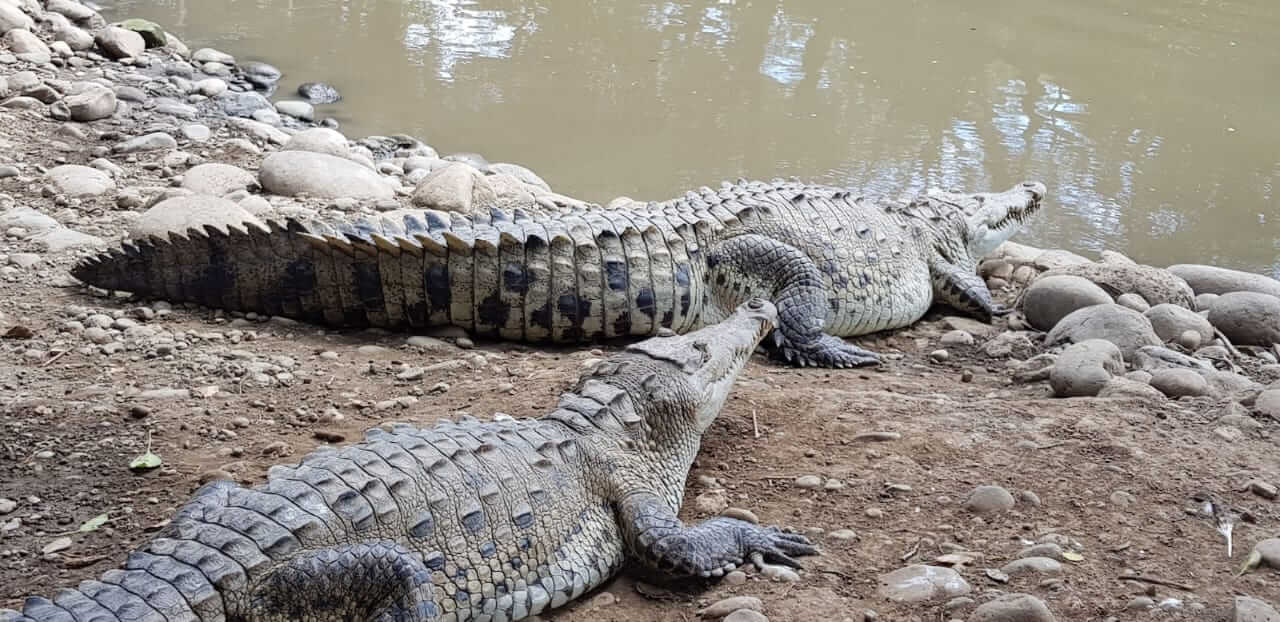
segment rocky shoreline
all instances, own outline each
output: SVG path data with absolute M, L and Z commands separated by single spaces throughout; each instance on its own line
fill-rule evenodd
M 112 567 L 167 509 L 185 499 L 184 485 L 219 477 L 260 480 L 261 469 L 318 443 L 338 442 L 395 416 L 509 410 L 521 390 L 553 393 L 554 382 L 571 377 L 600 352 L 542 353 L 512 343 L 478 347 L 457 330 L 406 338 L 368 330 L 352 337 L 281 319 L 85 294 L 66 271 L 79 257 L 115 241 L 280 217 L 333 219 L 419 208 L 474 212 L 600 207 L 556 193 L 534 171 L 467 152 L 442 156 L 425 142 L 409 136 L 369 136 L 352 141 L 302 98 L 269 99 L 281 73 L 266 63 L 240 61 L 215 49 L 190 50 L 161 26 L 137 19 L 111 24 L 77 0 L 0 0 L 0 343 L 10 366 L 1 377 L 0 608 L 30 592 Z M 760 460 L 812 471 L 733 484 L 735 470 L 755 468 L 725 448 L 733 439 L 710 439 L 704 466 L 691 485 L 694 515 L 774 513 L 822 537 L 834 560 L 822 571 L 776 578 L 736 572 L 720 588 L 727 601 L 699 603 L 704 618 L 758 622 L 815 619 L 789 607 L 787 581 L 810 583 L 797 600 L 825 607 L 823 620 L 923 619 L 926 614 L 964 620 L 1130 620 L 1140 609 L 1175 619 L 1276 620 L 1280 464 L 1273 458 L 1280 423 L 1280 281 L 1210 266 L 1149 267 L 1111 251 L 1096 262 L 1064 250 L 1042 250 L 1007 242 L 979 267 L 992 290 L 1018 310 L 992 326 L 957 317 L 930 317 L 911 330 L 868 338 L 890 354 L 887 369 L 857 376 L 865 388 L 832 388 L 830 374 L 755 366 L 744 382 L 743 399 L 783 411 L 808 398 L 817 415 L 790 430 L 783 423 Z M 1144 577 L 1185 570 L 1177 561 L 1184 545 L 1151 543 L 1139 556 L 1106 538 L 1106 521 L 1128 513 L 1178 523 L 1181 536 L 1213 550 L 1202 554 L 1202 589 L 1159 593 Z M 1015 452 L 1044 453 L 1064 443 L 1123 455 L 1061 458 L 1100 465 L 1089 477 L 1121 480 L 1136 477 L 1149 486 L 1097 490 L 1085 478 L 1069 494 L 1054 483 L 1054 466 Z M 551 620 L 642 620 L 658 615 L 611 589 Z M 136 483 L 119 465 L 140 450 L 144 429 L 181 458 L 160 470 L 161 485 Z M 907 413 L 867 402 L 865 394 L 896 399 L 922 422 L 994 401 L 1002 418 L 943 423 L 899 422 Z M 985 450 L 982 459 L 969 454 L 973 441 L 934 435 L 972 424 L 971 437 L 1022 439 Z M 118 524 L 74 534 L 89 509 L 129 508 Z M 1123 581 L 1094 580 L 1089 562 L 1123 568 Z M 1223 561 L 1222 521 L 1236 526 L 1236 555 Z M 980 472 L 948 474 L 956 490 L 936 487 L 945 471 L 979 460 Z M 954 465 L 920 469 L 935 442 Z M 754 409 L 738 403 L 726 417 L 749 413 L 746 428 L 762 438 Z M 339 96 L 324 84 L 305 85 L 317 101 Z M 922 504 L 948 517 L 940 522 L 914 517 Z M 1195 473 L 1179 484 L 1163 482 L 1172 468 Z M 1057 507 L 1031 489 L 1063 492 Z M 884 534 L 911 533 L 916 551 Z M 100 481 L 77 480 L 77 471 L 103 474 Z M 1032 408 L 1031 420 L 1016 422 L 1018 408 Z

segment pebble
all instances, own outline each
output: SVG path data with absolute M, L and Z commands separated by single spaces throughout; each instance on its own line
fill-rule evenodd
M 969 495 L 964 504 L 965 509 L 976 514 L 991 514 L 1000 513 L 1012 509 L 1015 504 L 1015 499 L 1004 487 L 989 485 L 976 487 Z
M 149 151 L 177 149 L 177 142 L 172 136 L 163 132 L 156 132 L 136 137 L 117 144 L 112 147 L 112 151 L 116 153 L 128 154 Z
M 72 545 L 72 539 L 69 537 L 59 537 L 48 543 L 42 548 L 42 552 L 44 555 L 48 555 L 69 549 Z
M 1208 382 L 1203 375 L 1192 370 L 1183 368 L 1154 369 L 1149 384 L 1167 396 L 1175 399 L 1186 396 L 1202 396 L 1210 393 L 1210 388 Z
M 749 596 L 733 596 L 719 601 L 697 612 L 700 617 L 710 619 L 720 619 L 735 611 L 743 610 L 758 611 L 763 611 L 763 603 L 760 598 Z
M 1131 292 L 1122 294 L 1115 299 L 1116 303 L 1142 313 L 1144 313 L 1152 307 L 1141 295 Z
M 946 333 L 941 337 L 940 342 L 944 345 L 952 346 L 965 345 L 972 345 L 975 341 L 974 336 L 969 332 L 962 330 L 953 330 Z
M 616 604 L 618 599 L 612 592 L 604 591 L 592 597 L 588 604 L 588 608 L 598 608 L 610 606 Z
M 1127 507 L 1132 505 L 1137 502 L 1136 496 L 1126 491 L 1115 491 L 1110 495 L 1109 499 L 1112 504 L 1121 507 Z
M 1280 622 L 1280 612 L 1266 602 L 1249 596 L 1236 596 L 1233 601 L 1231 613 L 1228 622 Z
M 338 90 L 334 87 L 328 84 L 319 82 L 304 82 L 297 88 L 297 94 L 312 104 L 325 104 L 334 103 L 340 100 L 341 96 Z
M 796 486 L 803 489 L 815 490 L 821 487 L 823 483 L 823 481 L 821 477 L 814 475 L 807 475 L 796 478 L 795 483 Z
M 740 520 L 754 524 L 759 524 L 759 519 L 755 513 L 749 510 L 735 507 L 728 507 L 721 512 L 722 516 L 735 519 Z
M 1055 559 L 1047 557 L 1027 557 L 1012 561 L 1002 567 L 1001 571 L 1012 577 L 1028 574 L 1039 574 L 1056 575 L 1062 573 L 1062 564 Z
M 1013 593 L 1002 595 L 993 600 L 978 606 L 968 618 L 969 622 L 1055 622 L 1055 617 L 1043 601 L 1033 595 Z
M 1254 479 L 1248 485 L 1250 491 L 1259 496 L 1268 499 L 1275 500 L 1280 492 L 1275 485 L 1264 481 Z
M 748 578 L 745 572 L 738 570 L 733 570 L 725 575 L 724 581 L 727 585 L 734 586 L 746 584 Z
M 14 511 L 17 507 L 17 502 L 7 498 L 0 498 L 0 515 L 5 515 Z
M 938 349 L 930 352 L 929 357 L 932 361 L 937 362 L 944 362 L 950 359 L 950 353 L 944 349 Z
M 68 164 L 52 168 L 45 175 L 45 179 L 55 188 L 58 193 L 72 197 L 82 197 L 97 196 L 115 190 L 116 186 L 110 175 L 98 169 L 80 165 Z
M 307 121 L 314 120 L 315 113 L 314 107 L 309 103 L 303 101 L 289 100 L 285 100 L 276 102 L 275 107 L 280 114 Z
M 855 540 L 859 537 L 856 532 L 850 529 L 839 529 L 829 533 L 827 537 L 839 541 L 850 541 Z

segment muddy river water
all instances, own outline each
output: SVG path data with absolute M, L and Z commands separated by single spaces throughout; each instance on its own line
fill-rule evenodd
M 826 0 L 106 0 L 108 17 L 148 17 L 180 35 L 191 48 L 213 46 L 245 59 L 266 60 L 286 72 L 279 94 L 286 97 L 302 81 L 323 80 L 341 89 L 344 100 L 321 111 L 340 120 L 348 136 L 408 132 L 443 152 L 470 151 L 532 167 L 560 192 L 600 203 L 619 195 L 658 200 L 729 178 L 792 176 L 891 195 L 932 186 L 1001 190 L 1025 178 L 1047 182 L 1053 201 L 1019 240 L 1087 252 L 1110 248 L 1158 265 L 1189 260 L 1280 274 L 1280 38 L 1280 7 L 1275 0 L 992 0 L 987 2 Z

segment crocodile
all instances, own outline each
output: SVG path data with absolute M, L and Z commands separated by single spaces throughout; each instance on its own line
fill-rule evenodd
M 76 264 L 72 276 L 100 288 L 335 326 L 411 329 L 453 324 L 483 337 L 532 342 L 574 343 L 613 338 L 650 336 L 665 328 L 681 334 L 721 320 L 745 299 L 760 295 L 779 307 L 780 326 L 764 344 L 776 357 L 801 365 L 843 367 L 876 364 L 879 356 L 840 339 L 911 325 L 937 301 L 987 320 L 1003 311 L 976 272 L 976 262 L 1013 234 L 1040 205 L 1046 186 L 1027 181 L 1001 193 L 926 192 L 908 201 L 871 201 L 836 187 L 787 182 L 737 182 L 689 193 L 683 198 L 624 209 L 585 209 L 550 215 L 498 211 L 470 216 L 438 211 L 408 211 L 350 222 L 288 221 L 190 229 L 167 236 L 135 240 Z
M 800 567 L 797 557 L 819 553 L 806 536 L 725 516 L 687 525 L 678 518 L 687 477 L 705 431 L 717 417 L 740 373 L 762 339 L 777 326 L 777 309 L 765 299 L 751 299 L 722 322 L 684 335 L 659 336 L 634 343 L 585 372 L 552 412 L 540 418 L 445 421 L 429 429 L 396 423 L 369 430 L 361 443 L 311 453 L 295 466 L 273 466 L 266 483 L 250 489 L 222 480 L 203 485 L 157 537 L 128 556 L 125 565 L 50 598 L 27 597 L 21 613 L 0 611 L 5 622 L 242 621 L 517 621 L 567 603 L 611 578 L 629 561 L 676 580 L 720 577 L 739 565 Z

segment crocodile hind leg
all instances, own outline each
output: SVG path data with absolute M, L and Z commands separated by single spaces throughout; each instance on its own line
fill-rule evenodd
M 1007 314 L 1011 310 L 994 301 L 991 292 L 981 277 L 972 270 L 965 270 L 953 264 L 937 262 L 930 266 L 935 300 L 987 322 L 991 321 L 993 317 Z
M 445 611 L 434 599 L 431 572 L 423 563 L 417 554 L 392 541 L 379 541 L 330 548 L 299 555 L 275 570 L 256 588 L 249 608 L 255 619 L 276 620 L 338 619 L 407 622 L 431 622 L 441 619 Z
M 764 341 L 774 357 L 796 364 L 824 367 L 850 367 L 879 364 L 879 356 L 823 331 L 828 301 L 823 275 L 815 264 L 803 251 L 780 241 L 757 234 L 745 234 L 728 239 L 715 246 L 708 256 L 708 282 L 722 308 L 730 310 L 753 296 L 769 298 L 776 306 L 779 316 L 778 328 Z
M 632 557 L 653 569 L 680 577 L 718 577 L 744 563 L 751 562 L 759 566 L 772 563 L 801 568 L 795 557 L 818 554 L 818 550 L 802 535 L 784 532 L 776 527 L 767 527 L 732 518 L 712 518 L 691 526 L 683 524 L 667 504 L 659 496 L 649 493 L 635 493 L 623 500 L 618 509 L 620 521 L 628 550 Z

